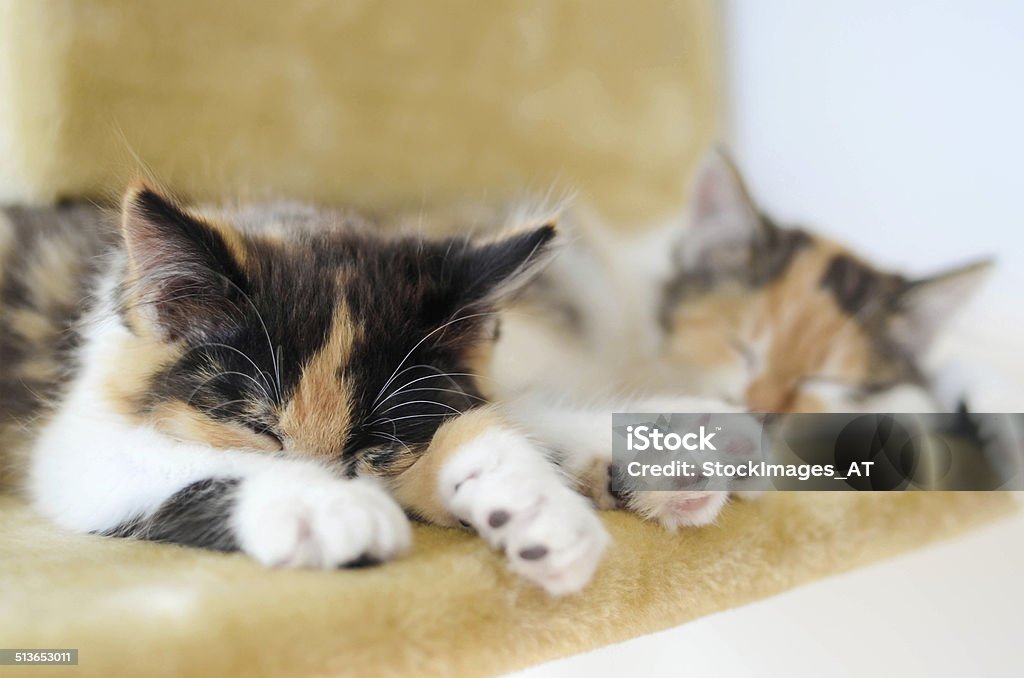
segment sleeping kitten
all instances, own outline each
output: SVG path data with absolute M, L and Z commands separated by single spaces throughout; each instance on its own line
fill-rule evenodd
M 987 275 L 991 263 L 984 260 L 916 281 L 878 268 L 820 234 L 777 225 L 754 206 L 733 164 L 720 150 L 709 152 L 694 182 L 684 231 L 675 223 L 639 236 L 620 237 L 587 216 L 577 219 L 576 247 L 549 267 L 508 316 L 496 351 L 494 383 L 513 389 L 502 396 L 522 402 L 519 419 L 544 429 L 541 435 L 561 449 L 576 450 L 577 460 L 568 462 L 582 480 L 582 490 L 602 506 L 624 506 L 671 527 L 711 523 L 728 500 L 726 493 L 678 492 L 609 493 L 611 412 L 718 412 L 730 409 L 770 412 L 930 412 L 942 410 L 921 362 L 933 338 Z M 514 358 L 523 354 L 539 356 L 526 366 Z M 545 346 L 561 347 L 545 361 Z M 537 392 L 550 394 L 546 402 L 535 404 Z M 596 423 L 587 426 L 581 410 L 588 411 Z
M 677 389 L 741 403 L 752 410 L 770 412 L 935 411 L 938 406 L 921 362 L 940 329 L 986 278 L 992 263 L 985 259 L 918 280 L 881 269 L 821 234 L 776 224 L 752 202 L 733 163 L 717 150 L 709 155 L 695 182 L 691 198 L 689 231 L 676 242 L 671 274 L 662 289 L 658 320 L 663 336 L 658 355 L 671 370 L 668 380 Z
M 105 215 L 92 207 L 0 211 L 0 440 L 17 440 L 23 463 L 23 492 L 41 513 L 71 531 L 154 540 L 244 553 L 269 566 L 327 568 L 390 560 L 410 549 L 411 533 L 406 514 L 441 525 L 469 525 L 506 556 L 511 569 L 555 595 L 577 591 L 591 579 L 609 539 L 588 501 L 572 490 L 562 471 L 487 399 L 486 367 L 497 328 L 497 311 L 549 258 L 556 229 L 546 224 L 492 241 L 387 236 L 356 216 L 291 206 L 193 212 L 141 183 L 124 196 L 119 229 L 106 226 Z

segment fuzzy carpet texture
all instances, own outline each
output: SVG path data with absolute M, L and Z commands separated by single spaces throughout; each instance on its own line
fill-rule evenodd
M 0 639 L 5 647 L 79 648 L 79 665 L 74 676 L 161 676 L 494 675 L 667 628 L 959 533 L 1011 511 L 1016 504 L 1010 493 L 775 493 L 758 502 L 730 504 L 716 526 L 672 534 L 621 512 L 604 516 L 615 542 L 593 583 L 583 594 L 556 601 L 507 572 L 500 557 L 466 531 L 418 527 L 414 552 L 401 561 L 372 569 L 323 572 L 266 570 L 242 556 L 208 553 L 179 547 L 59 533 L 12 499 L 0 497 Z M 45 667 L 5 668 L 4 675 L 47 676 Z

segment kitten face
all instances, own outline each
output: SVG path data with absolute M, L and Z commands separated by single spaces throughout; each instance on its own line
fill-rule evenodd
M 850 411 L 928 406 L 918 359 L 948 315 L 969 295 L 990 267 L 985 261 L 920 281 L 878 269 L 830 240 L 804 231 L 776 226 L 753 206 L 734 167 L 718 152 L 707 160 L 696 181 L 692 202 L 691 228 L 676 251 L 676 273 L 665 286 L 660 319 L 665 333 L 664 349 L 667 362 L 677 368 L 683 384 L 703 395 L 727 399 L 761 411 Z
M 146 422 L 177 438 L 219 447 L 292 451 L 346 462 L 351 473 L 359 467 L 384 475 L 406 469 L 443 421 L 482 402 L 484 389 L 477 379 L 496 329 L 495 312 L 500 301 L 536 271 L 548 250 L 555 228 L 546 226 L 483 245 L 461 238 L 438 241 L 380 236 L 326 214 L 315 220 L 306 214 L 292 225 L 281 215 L 274 230 L 244 229 L 185 211 L 145 185 L 132 190 L 124 200 L 122 223 L 127 261 L 119 296 L 119 312 L 130 332 L 121 346 L 111 347 L 108 363 L 108 395 L 124 415 Z

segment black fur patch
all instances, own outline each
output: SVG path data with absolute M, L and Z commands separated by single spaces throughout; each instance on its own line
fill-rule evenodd
M 178 544 L 221 551 L 236 551 L 239 547 L 230 520 L 235 504 L 235 493 L 241 481 L 235 478 L 219 479 L 211 478 L 191 484 L 176 493 L 166 501 L 150 516 L 136 518 L 102 534 L 107 536 L 139 539 Z
M 347 307 L 362 329 L 342 376 L 353 390 L 355 425 L 344 449 L 346 454 L 392 442 L 398 451 L 428 443 L 443 422 L 483 402 L 469 358 L 475 346 L 492 340 L 496 309 L 488 299 L 549 235 L 545 231 L 496 250 L 497 245 L 478 249 L 465 237 L 436 242 L 407 239 L 382 246 L 363 243 L 360 268 L 351 275 L 343 292 Z M 383 472 L 392 466 L 393 454 L 374 454 L 366 459 Z M 501 257 L 517 258 L 514 264 L 504 261 Z
M 671 319 L 678 306 L 686 300 L 695 296 L 708 293 L 725 284 L 739 285 L 751 289 L 759 288 L 770 284 L 783 273 L 798 253 L 813 242 L 811 236 L 799 229 L 781 227 L 762 215 L 757 235 L 750 243 L 745 257 L 726 257 L 739 265 L 724 267 L 716 265 L 714 257 L 705 258 L 692 267 L 679 266 L 663 287 L 658 314 L 659 325 L 666 331 L 671 331 Z
M 812 243 L 811 237 L 804 230 L 779 227 L 766 217 L 762 217 L 759 240 L 753 246 L 750 261 L 750 273 L 747 283 L 753 287 L 760 287 L 769 284 L 781 275 L 800 251 Z
M 127 302 L 148 306 L 164 338 L 170 341 L 215 337 L 238 326 L 237 310 L 242 309 L 248 286 L 247 277 L 222 236 L 216 229 L 187 213 L 149 188 L 144 188 L 127 199 L 124 218 L 124 238 L 131 261 L 131 287 L 122 297 L 122 307 Z
M 0 448 L 6 425 L 25 426 L 57 399 L 61 390 L 77 369 L 74 353 L 81 340 L 75 324 L 91 305 L 87 292 L 101 267 L 103 255 L 113 244 L 115 232 L 99 209 L 87 205 L 73 204 L 55 208 L 10 207 L 0 210 L 0 235 L 4 240 L 4 252 L 0 260 Z M 60 266 L 59 274 L 46 270 L 43 266 Z
M 855 316 L 869 309 L 869 304 L 880 304 L 880 310 L 888 308 L 897 292 L 904 288 L 904 282 L 897 276 L 878 272 L 850 255 L 840 254 L 832 258 L 819 284 L 833 295 L 840 308 L 850 315 Z
M 889 331 L 889 324 L 898 307 L 900 296 L 907 288 L 907 281 L 903 276 L 879 271 L 849 255 L 841 254 L 832 258 L 820 280 L 819 287 L 826 290 L 833 296 L 837 305 L 861 327 L 872 345 L 871 360 L 867 381 L 863 385 L 864 394 L 868 395 L 886 390 L 900 384 L 924 385 L 926 380 L 918 364 L 917 357 L 908 352 L 907 348 L 894 341 Z

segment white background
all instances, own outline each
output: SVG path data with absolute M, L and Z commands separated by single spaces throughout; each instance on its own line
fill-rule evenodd
M 823 228 L 874 259 L 921 274 L 980 255 L 996 254 L 1000 266 L 969 316 L 1024 328 L 1020 298 L 1024 275 L 1024 2 L 991 0 L 948 2 L 916 0 L 881 1 L 735 0 L 725 5 L 725 32 L 730 121 L 727 135 L 756 198 L 775 216 Z

